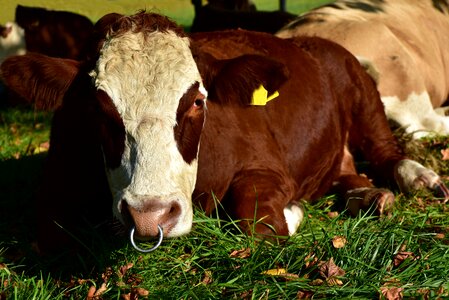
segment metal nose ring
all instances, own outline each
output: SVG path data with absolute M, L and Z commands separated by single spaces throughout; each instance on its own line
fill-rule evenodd
M 146 249 L 142 248 L 141 248 L 135 243 L 134 238 L 135 226 L 132 227 L 130 231 L 130 241 L 133 247 L 138 251 L 143 253 L 147 253 L 151 252 L 155 250 L 161 245 L 163 238 L 163 230 L 161 226 L 159 224 L 158 226 L 158 240 L 156 244 L 151 248 Z

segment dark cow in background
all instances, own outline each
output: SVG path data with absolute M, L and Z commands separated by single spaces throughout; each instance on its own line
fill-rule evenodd
M 296 17 L 296 15 L 281 10 L 275 11 L 257 11 L 255 6 L 250 0 L 209 0 L 207 4 L 203 6 L 201 0 L 192 0 L 195 10 L 195 16 L 190 31 L 193 32 L 204 32 L 228 29 L 238 29 L 238 28 L 263 32 L 274 33 Z
M 86 17 L 75 13 L 64 11 L 48 10 L 44 8 L 34 7 L 29 7 L 18 5 L 15 12 L 15 22 L 9 22 L 4 27 L 0 27 L 1 32 L 0 43 L 0 63 L 9 56 L 16 55 L 21 55 L 27 52 L 32 52 L 41 53 L 50 56 L 80 60 L 84 59 L 87 52 L 86 46 L 92 37 L 93 23 Z M 0 82 L 0 96 L 1 104 L 9 106 L 22 105 L 29 105 L 29 100 L 19 96 L 5 88 L 2 82 Z M 41 109 L 38 105 L 36 108 Z
M 86 50 L 85 48 L 91 36 L 93 28 L 93 24 L 87 17 L 74 13 L 65 11 L 49 10 L 38 7 L 30 7 L 17 5 L 15 15 L 15 22 L 25 31 L 26 51 L 41 53 L 49 56 L 74 59 L 84 59 Z
M 48 101 L 48 93 L 52 94 L 56 109 L 52 126 L 50 147 L 43 184 L 39 194 L 40 239 L 41 247 L 47 242 L 59 247 L 65 232 L 56 223 L 73 234 L 86 211 L 96 217 L 112 208 L 115 217 L 142 239 L 157 236 L 175 237 L 189 233 L 192 225 L 193 203 L 210 213 L 216 209 L 213 194 L 218 198 L 229 215 L 240 221 L 242 229 L 262 235 L 291 235 L 295 233 L 303 217 L 301 200 L 314 200 L 324 195 L 332 186 L 338 187 L 351 212 L 372 206 L 379 212 L 390 207 L 395 197 L 390 191 L 376 188 L 367 178 L 357 174 L 347 146 L 359 147 L 382 177 L 395 180 L 404 191 L 425 187 L 441 190 L 447 199 L 449 192 L 437 174 L 404 156 L 391 133 L 375 84 L 353 56 L 339 45 L 317 38 L 298 38 L 294 43 L 269 34 L 239 30 L 192 35 L 192 40 L 175 23 L 160 15 L 142 12 L 131 16 L 107 15 L 96 24 L 97 41 L 91 45 L 90 60 L 79 62 L 32 54 L 7 59 L 1 68 L 1 74 L 10 87 L 20 94 L 37 102 Z M 18 73 L 31 74 L 26 78 L 21 78 Z
M 449 2 L 445 0 L 386 0 L 382 1 L 360 0 L 339 0 L 334 3 L 315 9 L 300 16 L 278 32 L 277 37 L 288 38 L 307 35 L 323 37 L 339 43 L 359 58 L 362 64 L 366 65 L 375 75 L 388 118 L 396 122 L 417 138 L 435 133 L 445 135 L 449 134 L 449 117 L 445 116 L 445 108 L 440 108 L 448 99 L 449 89 Z

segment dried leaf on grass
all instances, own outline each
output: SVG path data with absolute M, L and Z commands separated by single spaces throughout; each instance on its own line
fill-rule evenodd
M 447 148 L 442 150 L 441 149 L 442 159 L 443 161 L 448 160 L 449 160 L 449 148 Z
M 346 245 L 347 241 L 346 237 L 342 236 L 336 236 L 332 238 L 332 243 L 334 247 L 335 248 L 337 249 L 342 248 Z
M 383 297 L 384 297 L 388 300 L 399 300 L 403 299 L 403 288 L 397 287 L 381 287 L 381 292 Z
M 299 278 L 298 274 L 288 273 L 286 269 L 282 268 L 277 268 L 275 269 L 270 269 L 262 272 L 261 274 L 265 275 L 272 276 L 280 277 L 286 280 L 293 280 Z
M 106 283 L 102 283 L 102 285 L 98 289 L 93 285 L 89 288 L 88 292 L 87 297 L 88 300 L 99 299 L 102 294 L 107 291 L 107 287 Z
M 205 274 L 202 281 L 203 284 L 207 285 L 213 282 L 212 276 L 212 272 L 208 270 L 207 271 L 206 269 Z
M 416 259 L 413 252 L 405 251 L 400 251 L 394 255 L 393 262 L 394 266 L 397 267 L 401 264 L 406 260 L 408 259 L 412 259 L 412 260 Z
M 251 256 L 251 248 L 243 248 L 245 249 L 235 250 L 231 252 L 230 257 L 235 258 L 247 258 Z
M 318 259 L 316 255 L 312 252 L 307 255 L 304 260 L 305 262 L 305 267 L 308 268 L 313 266 L 317 264 L 318 263 Z
M 298 292 L 296 296 L 296 299 L 311 299 L 313 297 L 314 293 L 311 291 L 302 290 L 298 291 Z
M 149 295 L 149 291 L 145 289 L 141 288 L 134 288 L 132 289 L 131 289 L 130 293 L 124 294 L 121 295 L 121 298 L 125 300 L 135 300 L 139 299 L 139 296 L 146 297 Z
M 326 280 L 326 282 L 330 285 L 339 285 L 339 286 L 343 285 L 343 282 L 338 278 L 336 277 L 340 277 L 345 275 L 345 271 L 339 267 L 335 264 L 333 259 L 332 257 L 329 261 L 325 262 L 321 262 L 318 267 L 319 273 L 322 278 Z
M 330 211 L 332 212 L 328 212 L 328 214 L 327 214 L 330 219 L 333 219 L 339 216 L 339 212 L 337 211 Z
M 119 277 L 121 277 L 125 276 L 126 272 L 134 266 L 134 264 L 132 263 L 128 263 L 127 265 L 120 267 L 119 273 Z

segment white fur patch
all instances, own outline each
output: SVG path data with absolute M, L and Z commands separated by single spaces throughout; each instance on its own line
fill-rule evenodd
M 6 38 L 0 37 L 0 65 L 7 57 L 15 55 L 21 55 L 25 54 L 26 50 L 25 36 L 24 31 L 19 25 L 14 22 L 7 22 L 4 27 L 11 27 L 11 31 Z
M 289 233 L 291 237 L 297 230 L 304 217 L 304 213 L 303 209 L 300 205 L 294 204 L 288 204 L 283 210 L 287 225 Z
M 114 199 L 114 213 L 121 221 L 121 202 L 124 198 L 129 205 L 137 209 L 143 206 L 144 201 L 153 198 L 168 202 L 175 201 L 181 206 L 181 215 L 177 224 L 166 236 L 179 236 L 190 231 L 193 216 L 191 198 L 197 176 L 197 159 L 189 164 L 185 162 L 178 149 L 174 136 L 174 127 L 176 123 L 176 114 L 180 98 L 195 82 L 200 82 L 200 89 L 204 90 L 198 69 L 190 51 L 188 38 L 179 37 L 173 31 L 167 33 L 155 32 L 148 34 L 145 39 L 142 33 L 127 33 L 116 38 L 107 39 L 102 48 L 96 68 L 91 73 L 97 88 L 105 91 L 112 100 L 123 120 L 126 132 L 126 141 L 121 166 L 113 170 L 107 170 L 109 182 Z
M 394 96 L 382 97 L 382 101 L 384 104 L 387 117 L 395 121 L 405 128 L 407 133 L 412 133 L 415 139 L 434 134 L 445 135 L 449 134 L 449 118 L 441 115 L 434 110 L 431 104 L 430 98 L 427 92 L 423 92 L 422 94 L 411 93 L 405 101 L 401 101 L 398 97 Z
M 404 159 L 397 163 L 395 167 L 395 178 L 402 192 L 408 193 L 418 189 L 427 188 L 434 189 L 440 181 L 440 177 L 433 171 L 427 168 L 415 161 L 408 159 Z

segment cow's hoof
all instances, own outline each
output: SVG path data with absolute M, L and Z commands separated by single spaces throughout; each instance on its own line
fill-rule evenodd
M 395 178 L 399 186 L 400 190 L 404 193 L 409 193 L 421 189 L 428 188 L 436 192 L 442 196 L 447 201 L 449 198 L 449 190 L 447 186 L 443 183 L 439 175 L 438 175 L 433 171 L 423 166 L 417 162 L 409 159 L 405 159 L 398 162 L 395 168 Z
M 346 203 L 346 207 L 351 214 L 355 216 L 361 211 L 369 211 L 370 209 L 374 213 L 380 215 L 391 210 L 392 207 L 395 200 L 394 194 L 390 190 L 371 187 L 364 187 L 350 190 L 346 192 L 345 197 Z

